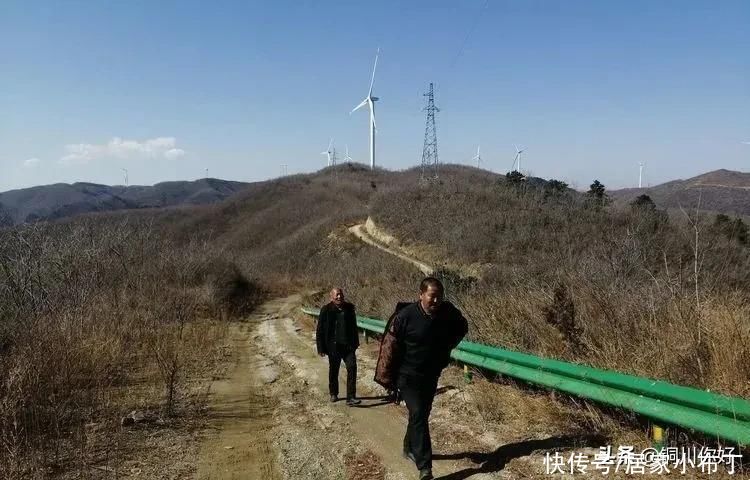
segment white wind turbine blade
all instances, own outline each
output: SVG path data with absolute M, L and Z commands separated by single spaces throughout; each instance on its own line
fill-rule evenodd
M 750 145 L 750 141 L 744 141 L 740 143 L 747 145 Z
M 365 99 L 350 112 L 350 115 L 354 113 L 354 112 L 368 104 L 369 100 L 369 97 Z
M 374 79 L 378 60 L 379 54 L 379 49 L 378 47 L 375 60 L 371 79 L 371 83 L 369 88 L 368 97 L 371 97 L 374 83 Z

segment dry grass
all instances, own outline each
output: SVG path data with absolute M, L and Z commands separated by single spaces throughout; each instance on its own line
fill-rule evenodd
M 644 212 L 593 207 L 575 192 L 553 194 L 533 185 L 513 188 L 489 173 L 469 168 L 445 167 L 442 183 L 420 188 L 417 170 L 396 173 L 344 165 L 335 178 L 330 170 L 256 184 L 226 201 L 212 206 L 88 215 L 71 222 L 0 231 L 0 469 L 22 478 L 61 462 L 63 445 L 84 445 L 86 423 L 106 419 L 114 429 L 122 415 L 135 408 L 180 417 L 196 406 L 189 396 L 190 384 L 215 363 L 224 328 L 219 320 L 244 315 L 261 296 L 320 288 L 308 301 L 321 305 L 330 286 L 341 285 L 363 314 L 386 318 L 397 301 L 414 299 L 421 275 L 411 265 L 357 242 L 344 228 L 372 216 L 376 224 L 436 265 L 481 265 L 481 278 L 469 278 L 443 271 L 451 297 L 470 318 L 473 339 L 518 349 L 747 396 L 750 392 L 750 258 L 747 248 L 713 230 L 711 220 L 699 216 L 697 257 L 693 225 L 685 219 Z M 523 414 L 554 423 L 557 412 L 543 411 L 541 402 L 530 401 Z M 557 420 L 561 429 L 571 427 L 566 420 Z M 263 280 L 260 289 L 250 278 Z
M 694 212 L 672 218 L 658 211 L 596 207 L 574 191 L 552 194 L 541 186 L 514 187 L 489 176 L 469 181 L 459 168 L 449 180 L 426 189 L 397 187 L 377 195 L 370 212 L 376 224 L 408 245 L 429 252 L 424 245 L 435 246 L 433 256 L 422 259 L 441 265 L 448 256 L 453 262 L 484 265 L 482 277 L 473 283 L 455 284 L 450 292 L 471 318 L 473 338 L 508 347 L 740 395 L 750 396 L 750 355 L 748 309 L 750 297 L 750 257 L 747 246 L 722 234 L 709 216 Z M 562 306 L 554 293 L 563 292 L 569 303 Z
M 346 478 L 349 480 L 385 480 L 385 469 L 380 459 L 372 452 L 367 450 L 362 453 L 349 452 L 344 457 L 344 461 L 346 469 Z
M 195 242 L 178 250 L 170 241 L 159 236 L 149 223 L 82 222 L 0 231 L 0 356 L 0 469 L 8 479 L 42 476 L 50 467 L 63 465 L 84 469 L 88 452 L 82 451 L 87 424 L 96 423 L 116 429 L 122 416 L 136 409 L 166 424 L 195 406 L 188 387 L 193 379 L 205 375 L 212 364 L 226 327 L 203 318 L 218 311 L 235 312 L 234 298 L 213 287 L 211 260 L 220 254 L 211 247 Z M 235 282 L 237 273 L 224 282 Z M 81 454 L 71 457 L 71 451 Z

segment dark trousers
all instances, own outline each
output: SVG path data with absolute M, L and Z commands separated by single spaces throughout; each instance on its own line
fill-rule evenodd
M 333 351 L 328 353 L 329 367 L 329 391 L 330 395 L 338 396 L 339 390 L 339 383 L 338 376 L 342 359 L 347 369 L 347 398 L 354 398 L 356 395 L 356 385 L 357 369 L 355 351 L 346 347 L 338 347 Z
M 432 451 L 429 427 L 429 417 L 437 386 L 437 378 L 418 379 L 406 377 L 400 377 L 398 383 L 400 394 L 408 409 L 408 424 L 403 443 L 404 452 L 411 452 L 416 460 L 417 469 L 432 468 Z

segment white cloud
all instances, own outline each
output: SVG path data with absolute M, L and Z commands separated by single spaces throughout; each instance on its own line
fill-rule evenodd
M 41 161 L 37 158 L 31 158 L 24 160 L 23 165 L 26 168 L 32 168 L 37 166 L 40 162 Z
M 134 140 L 125 140 L 115 136 L 107 144 L 69 144 L 65 146 L 66 155 L 60 158 L 59 163 L 67 165 L 85 164 L 95 160 L 112 158 L 121 159 L 155 159 L 159 158 L 174 159 L 186 155 L 185 151 L 176 147 L 176 139 L 172 137 L 158 137 L 141 142 Z
M 164 157 L 168 159 L 175 159 L 183 156 L 187 153 L 183 150 L 178 148 L 173 148 L 164 152 Z

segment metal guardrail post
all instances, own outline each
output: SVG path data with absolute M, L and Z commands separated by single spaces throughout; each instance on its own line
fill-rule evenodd
M 660 425 L 653 424 L 651 429 L 652 431 L 652 445 L 657 451 L 661 452 L 665 445 L 665 439 L 664 430 Z
M 471 383 L 473 375 L 469 368 L 468 364 L 464 364 L 463 369 L 463 373 L 464 379 L 466 383 Z

